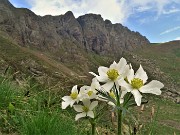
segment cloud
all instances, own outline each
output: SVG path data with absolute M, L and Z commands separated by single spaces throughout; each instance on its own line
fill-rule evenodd
M 86 0 L 31 0 L 34 2 L 29 4 L 33 5 L 32 6 L 31 10 L 37 14 L 42 16 L 45 15 L 49 14 L 54 15 L 58 15 L 63 14 L 70 10 L 71 12 L 72 10 L 76 18 L 77 17 L 85 14 L 88 13 L 92 13 L 101 14 L 103 18 L 111 20 L 113 22 L 124 22 L 122 21 L 126 20 L 126 15 L 128 15 L 127 10 L 123 10 L 125 6 L 124 0 L 119 1 L 115 0 L 111 0 L 104 2 L 104 0 L 97 0 L 99 1 L 91 0 L 92 1 Z
M 179 26 L 166 30 L 165 31 L 160 33 L 160 35 L 163 35 L 171 32 L 176 31 L 180 29 L 180 26 Z
M 163 14 L 170 14 L 180 12 L 180 9 L 175 8 L 165 11 L 164 9 Z
M 178 37 L 173 40 L 180 40 L 180 37 Z
M 176 3 L 180 4 L 180 0 L 30 0 L 32 1 L 26 0 L 32 6 L 31 10 L 37 14 L 42 16 L 45 15 L 49 14 L 54 15 L 58 15 L 63 14 L 70 10 L 74 13 L 75 17 L 89 13 L 101 14 L 104 19 L 108 19 L 112 21 L 114 23 L 122 23 L 122 24 L 126 22 L 128 18 L 136 14 L 136 13 L 149 11 L 151 12 L 155 12 L 157 16 L 159 16 L 164 13 L 172 13 L 176 11 L 166 11 L 165 8 L 168 5 L 172 3 Z

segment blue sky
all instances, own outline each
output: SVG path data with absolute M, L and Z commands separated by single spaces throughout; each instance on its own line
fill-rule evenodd
M 152 42 L 165 42 L 173 40 L 180 40 L 180 0 L 97 0 L 41 0 L 9 0 L 15 7 L 28 8 L 38 15 L 42 16 L 47 14 L 56 15 L 64 14 L 66 12 L 70 10 L 74 13 L 75 17 L 85 14 L 90 13 L 101 14 L 104 19 L 108 19 L 115 23 L 120 23 L 127 27 L 131 30 L 140 32 L 140 33 L 148 38 Z

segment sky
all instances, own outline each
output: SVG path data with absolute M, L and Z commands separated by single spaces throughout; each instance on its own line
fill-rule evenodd
M 28 8 L 36 14 L 41 16 L 48 15 L 59 15 L 64 14 L 68 11 L 72 11 L 76 18 L 79 16 L 90 13 L 99 14 L 105 19 L 109 19 L 113 23 L 120 23 L 128 28 L 133 31 L 136 31 L 147 37 L 151 43 L 155 43 L 166 42 L 174 40 L 180 40 L 180 0 L 9 0 L 15 7 L 22 8 Z

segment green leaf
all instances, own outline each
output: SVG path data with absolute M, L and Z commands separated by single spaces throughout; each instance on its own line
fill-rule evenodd
M 8 109 L 11 113 L 14 112 L 15 108 L 13 104 L 11 103 L 9 103 Z

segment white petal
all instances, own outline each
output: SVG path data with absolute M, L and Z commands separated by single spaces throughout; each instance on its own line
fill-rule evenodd
M 94 77 L 92 80 L 92 83 L 97 82 L 99 82 L 96 80 L 98 79 Z
M 121 95 L 120 99 L 121 98 L 125 98 L 124 97 L 128 91 L 126 90 L 122 90 Z
M 151 82 L 145 85 L 140 88 L 140 92 L 145 93 L 150 93 L 154 94 L 159 95 L 161 94 L 161 90 L 159 90 L 165 86 L 160 82 L 156 80 L 152 80 Z
M 109 69 L 109 68 L 102 66 L 101 65 L 98 69 L 98 72 L 100 76 L 105 76 L 107 72 Z
M 103 101 L 106 102 L 109 100 L 104 99 L 104 97 L 100 95 L 98 95 L 97 100 Z
M 114 61 L 113 64 L 110 65 L 110 69 L 117 69 L 118 67 L 117 63 Z
M 122 74 L 119 76 L 123 76 L 121 77 L 126 78 L 129 72 L 130 68 L 130 66 L 128 65 L 126 65 L 123 72 L 119 74 Z
M 114 108 L 115 106 L 115 104 L 113 102 L 109 101 L 108 104 L 109 105 L 113 106 Z
M 66 109 L 70 104 L 70 102 L 62 102 L 62 109 Z
M 98 78 L 94 78 L 92 79 L 91 88 L 93 90 L 95 90 L 100 88 L 100 85 L 97 79 Z
M 131 62 L 129 65 L 130 69 L 132 68 Z
M 114 84 L 114 82 L 112 81 L 110 81 L 105 84 L 101 86 L 103 90 L 107 91 L 108 92 L 111 90 Z
M 74 93 L 72 92 L 77 92 L 78 93 L 77 85 L 73 86 L 73 87 L 71 92 Z
M 135 79 L 136 78 L 142 79 L 144 84 L 145 84 L 148 78 L 148 77 L 145 71 L 144 70 L 141 65 L 140 66 L 135 75 Z
M 89 110 L 93 110 L 98 104 L 98 101 L 94 101 L 90 104 L 89 109 Z
M 71 108 L 75 102 L 75 100 L 71 100 L 70 104 Z
M 83 107 L 82 105 L 73 105 L 75 111 L 79 112 L 83 112 L 82 106 Z
M 115 85 L 117 90 L 119 91 L 119 85 L 118 81 L 115 81 Z
M 96 77 L 99 82 L 107 82 L 109 80 L 108 77 L 109 76 L 98 76 Z
M 90 99 L 86 98 L 87 99 L 83 99 L 82 101 L 84 105 L 84 106 L 89 107 L 91 102 L 90 103 Z
M 88 111 L 87 113 L 87 117 L 88 116 L 92 118 L 94 118 L 94 114 L 93 111 Z
M 71 101 L 73 99 L 69 96 L 65 96 L 61 98 L 65 101 Z
M 126 89 L 129 93 L 132 89 L 133 90 L 132 86 L 124 80 L 119 80 L 118 82 L 120 86 L 124 87 L 124 89 Z
M 120 72 L 124 72 L 124 69 L 127 64 L 126 58 L 125 60 L 123 57 L 122 57 L 119 62 L 118 64 L 118 68 Z
M 120 98 L 120 103 L 121 105 L 124 101 L 124 98 Z
M 83 94 L 79 94 L 78 99 L 81 101 L 87 98 L 89 98 L 89 94 L 88 96 L 87 93 L 81 93 Z M 78 101 L 77 102 L 78 104 Z
M 129 71 L 128 75 L 127 76 L 128 82 L 131 83 L 131 80 L 135 79 L 134 78 L 134 70 L 131 68 Z
M 92 93 L 91 96 L 88 97 L 91 99 L 96 99 L 98 96 L 94 93 Z
M 141 105 L 141 100 L 142 96 L 138 90 L 135 89 L 130 92 L 134 95 L 135 101 L 138 107 L 139 106 Z
M 80 88 L 80 92 L 78 93 L 86 93 L 86 91 L 90 89 L 90 86 L 83 86 Z
M 76 122 L 79 118 L 86 117 L 86 113 L 84 112 L 77 114 L 75 118 Z
M 91 74 L 96 77 L 99 76 L 93 72 L 88 72 Z

